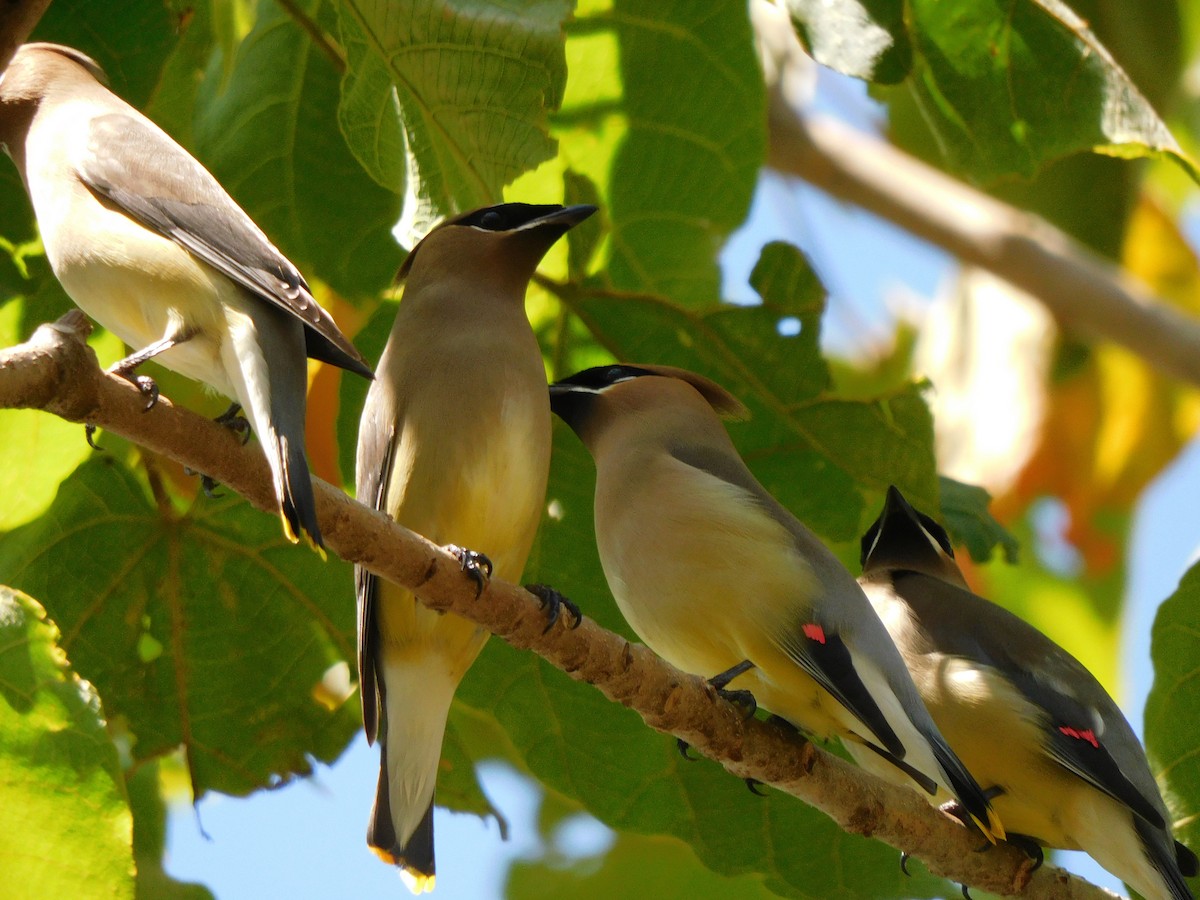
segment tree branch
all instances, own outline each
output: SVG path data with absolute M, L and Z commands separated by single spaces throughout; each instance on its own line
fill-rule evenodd
M 803 115 L 788 84 L 805 57 L 785 16 L 780 19 L 767 15 L 755 20 L 768 59 L 769 123 L 768 164 L 779 171 L 799 177 L 834 196 L 853 203 L 950 252 L 963 261 L 985 269 L 1035 297 L 1070 331 L 1122 345 L 1167 375 L 1200 385 L 1200 323 L 1164 304 L 1129 275 L 1042 218 L 1003 203 L 902 152 L 886 142 L 826 117 Z
M 51 0 L 0 0 L 0 73 L 5 69 L 20 45 L 24 43 L 50 4 Z
M 1006 845 L 978 853 L 981 837 L 933 809 L 916 792 L 887 784 L 773 724 L 743 717 L 741 710 L 720 699 L 704 680 L 675 670 L 642 645 L 633 645 L 587 619 L 574 631 L 560 625 L 543 635 L 544 617 L 539 600 L 520 588 L 494 579 L 479 600 L 453 555 L 314 478 L 318 515 L 327 545 L 342 558 L 362 564 L 380 576 L 419 592 L 424 604 L 472 619 L 518 648 L 533 650 L 559 669 L 598 688 L 609 698 L 635 709 L 651 727 L 684 740 L 738 777 L 756 779 L 793 795 L 823 811 L 849 832 L 875 837 L 922 859 L 932 873 L 997 893 L 1058 900 L 1112 896 L 1087 882 L 1047 865 L 1031 874 L 1031 863 L 1021 851 Z M 143 398 L 126 380 L 102 372 L 85 338 L 91 327 L 82 313 L 73 310 L 55 324 L 41 326 L 28 343 L 0 351 L 0 407 L 39 408 L 73 421 L 90 422 L 213 477 L 272 514 L 277 507 L 266 462 L 256 444 L 243 447 L 230 430 L 161 398 L 154 410 L 143 412 Z

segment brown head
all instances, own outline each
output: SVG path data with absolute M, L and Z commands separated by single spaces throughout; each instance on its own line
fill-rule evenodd
M 566 207 L 557 204 L 541 205 L 519 203 L 506 203 L 467 212 L 439 223 L 412 249 L 400 268 L 397 279 L 407 281 L 407 291 L 420 287 L 424 282 L 460 276 L 477 278 L 482 269 L 495 287 L 514 289 L 523 299 L 525 288 L 545 253 L 567 231 L 593 214 L 597 207 L 586 205 Z
M 107 76 L 96 62 L 86 55 L 69 47 L 48 43 L 30 43 L 21 46 L 0 78 L 0 141 L 15 159 L 23 152 L 18 146 L 27 130 L 38 107 L 44 98 L 60 89 L 70 89 L 80 84 L 98 83 L 107 87 Z
M 599 440 L 615 423 L 624 422 L 663 433 L 669 439 L 670 432 L 680 428 L 690 432 L 700 429 L 720 434 L 722 443 L 728 440 L 719 418 L 746 418 L 748 414 L 744 404 L 716 382 L 690 371 L 669 366 L 615 364 L 587 369 L 550 385 L 551 409 L 570 426 L 594 454 Z

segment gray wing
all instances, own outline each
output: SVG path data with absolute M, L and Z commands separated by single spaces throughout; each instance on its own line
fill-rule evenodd
M 905 748 L 856 670 L 850 649 L 844 639 L 845 623 L 833 621 L 827 614 L 818 621 L 815 612 L 813 622 L 799 623 L 796 630 L 782 638 L 780 646 L 794 662 L 867 727 L 877 739 L 884 754 L 899 760 L 905 756 Z M 681 444 L 669 448 L 673 457 L 720 480 L 744 490 L 764 511 L 782 525 L 792 536 L 797 551 L 814 570 L 823 583 L 829 583 L 827 573 L 838 570 L 841 566 L 824 545 L 761 486 L 738 457 L 713 446 Z M 845 572 L 845 580 L 853 591 L 859 590 L 850 573 Z M 869 604 L 864 595 L 861 603 L 869 611 Z M 896 665 L 903 665 L 897 656 Z
M 374 624 L 373 609 L 379 588 L 379 578 L 364 568 L 356 565 L 357 629 L 359 682 L 364 728 L 369 742 L 373 743 L 377 734 L 382 685 L 376 674 L 376 657 L 378 634 Z M 378 416 L 366 414 L 373 411 L 372 399 L 369 395 L 358 437 L 356 488 L 357 499 L 382 512 L 388 488 L 396 444 L 395 424 L 381 425 Z
M 1165 827 L 1161 798 L 1139 742 L 1120 709 L 1085 666 L 1036 629 L 1008 611 L 957 586 L 920 573 L 897 572 L 893 574 L 893 592 L 904 600 L 917 616 L 930 644 L 939 651 L 990 667 L 1007 679 L 1042 715 L 1042 744 L 1046 753 L 1071 772 L 1138 814 L 1155 828 Z
M 124 113 L 108 113 L 91 120 L 86 149 L 79 159 L 79 177 L 91 190 L 145 226 L 170 239 L 251 292 L 300 319 L 305 324 L 307 355 L 371 378 L 371 372 L 363 358 L 314 299 L 303 277 L 227 194 L 212 175 L 178 145 L 145 122 Z

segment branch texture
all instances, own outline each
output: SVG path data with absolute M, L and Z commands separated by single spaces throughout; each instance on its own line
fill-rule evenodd
M 796 84 L 804 81 L 797 71 L 814 64 L 802 52 L 787 17 L 758 15 L 755 22 L 766 57 L 769 95 L 769 165 L 781 172 L 797 176 L 832 195 L 851 202 L 950 252 L 962 261 L 987 270 L 1038 299 L 1069 331 L 1123 345 L 1166 375 L 1200 385 L 1200 323 L 1164 304 L 1132 277 L 1044 219 L 994 199 L 870 135 L 830 118 L 803 114 Z
M 471 619 L 515 646 L 536 652 L 559 669 L 598 688 L 604 695 L 637 711 L 651 727 L 684 740 L 738 777 L 757 779 L 819 808 L 847 831 L 880 839 L 921 859 L 936 874 L 995 893 L 1058 900 L 1111 897 L 1100 888 L 1048 865 L 1031 873 L 1031 863 L 1021 851 L 1006 845 L 978 853 L 981 838 L 929 806 L 917 793 L 885 783 L 775 725 L 755 719 L 745 720 L 740 709 L 719 698 L 703 679 L 679 672 L 641 645 L 633 645 L 587 619 L 574 631 L 560 625 L 543 634 L 544 616 L 537 598 L 520 588 L 494 579 L 480 599 L 453 555 L 314 478 L 319 522 L 328 546 L 342 558 L 362 564 L 380 576 L 418 592 L 426 605 Z M 244 447 L 228 429 L 162 399 L 150 412 L 142 412 L 143 398 L 126 380 L 102 372 L 84 339 L 91 328 L 82 313 L 73 310 L 57 323 L 40 327 L 29 342 L 0 352 L 0 407 L 38 408 L 72 421 L 90 422 L 213 477 L 272 515 L 277 507 L 266 462 L 256 443 Z

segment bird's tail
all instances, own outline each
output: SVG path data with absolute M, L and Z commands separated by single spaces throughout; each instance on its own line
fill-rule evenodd
M 324 557 L 324 546 L 317 520 L 312 483 L 305 453 L 305 415 L 307 388 L 307 361 L 302 323 L 255 299 L 228 312 L 229 340 L 222 350 L 225 367 L 262 446 L 271 470 L 285 535 L 294 543 L 302 538 Z
M 1005 829 L 992 807 L 986 794 L 939 733 L 935 732 L 925 735 L 930 744 L 936 761 L 943 774 L 946 787 L 988 840 L 994 843 L 1005 838 Z
M 433 831 L 434 791 L 448 714 L 458 678 L 436 660 L 394 661 L 384 658 L 377 672 L 382 684 L 382 711 L 380 733 L 381 760 L 376 799 L 367 832 L 368 844 L 379 857 L 400 868 L 402 878 L 413 893 L 433 890 L 435 870 Z
M 1165 830 L 1156 828 L 1135 813 L 1131 813 L 1133 824 L 1144 853 L 1154 871 L 1160 878 L 1171 900 L 1193 900 L 1193 894 L 1186 882 L 1183 869 L 1187 869 L 1192 876 L 1196 875 L 1196 857 L 1185 847 L 1172 840 Z M 1139 891 L 1145 891 L 1147 886 L 1135 885 Z

